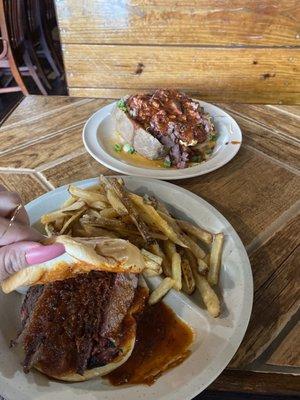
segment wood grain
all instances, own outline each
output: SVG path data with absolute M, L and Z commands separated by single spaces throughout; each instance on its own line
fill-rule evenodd
M 0 129 L 0 133 L 5 137 L 5 141 L 0 141 L 0 153 L 24 145 L 29 142 L 40 140 L 46 137 L 65 131 L 68 127 L 77 125 L 79 131 L 88 118 L 93 113 L 104 105 L 109 101 L 98 99 L 96 100 L 92 100 L 80 102 L 67 102 L 59 101 L 57 106 L 53 103 L 53 109 L 48 111 L 45 115 L 41 112 L 37 113 L 34 119 L 29 118 L 15 123 L 14 125 L 10 124 L 10 119 L 8 119 L 7 124 Z M 29 163 L 23 160 L 19 160 L 18 164 L 20 168 Z M 5 165 L 0 162 L 2 166 L 16 166 L 16 163 Z M 20 150 L 20 152 L 16 151 L 15 154 L 24 154 L 23 150 Z M 61 151 L 68 152 L 67 148 Z M 30 107 L 34 107 L 34 104 L 30 104 Z M 73 148 L 75 144 L 71 144 L 71 148 Z M 78 137 L 76 140 L 82 141 Z M 45 100 L 41 100 L 42 104 Z M 38 149 L 38 145 L 34 147 Z M 69 135 L 70 141 L 72 139 Z M 24 150 L 26 155 L 26 150 Z
M 256 393 L 272 395 L 273 394 L 280 395 L 280 394 L 288 396 L 291 395 L 299 395 L 300 389 L 300 382 L 299 377 L 290 375 L 271 373 L 258 373 L 247 371 L 228 370 L 227 368 L 209 387 L 210 390 L 227 391 L 247 393 Z M 223 399 L 227 399 L 225 394 Z M 270 400 L 276 399 L 271 397 Z
M 37 179 L 33 174 L 26 174 L 15 172 L 17 173 L 7 173 L 0 170 L 0 184 L 5 186 L 8 190 L 18 192 L 24 204 L 25 204 L 46 192 L 46 190 L 44 187 Z
M 13 168 L 27 168 L 34 169 L 40 167 L 44 164 L 55 161 L 76 151 L 84 148 L 81 137 L 83 124 L 79 124 L 77 125 L 66 129 L 62 132 L 56 135 L 51 136 L 21 148 L 18 148 L 0 156 L 0 167 Z
M 259 95 L 254 92 L 244 91 L 242 88 L 239 92 L 231 91 L 229 86 L 224 93 L 217 92 L 212 88 L 206 92 L 182 88 L 180 88 L 193 97 L 206 101 L 215 102 L 223 101 L 227 103 L 238 103 L 236 102 L 259 104 L 282 104 L 283 102 L 287 104 L 295 104 L 299 103 L 299 93 L 289 93 L 288 96 L 281 96 L 281 98 L 274 96 L 274 93 L 270 92 L 260 92 Z M 102 98 L 108 98 L 117 99 L 129 94 L 134 94 L 143 90 L 141 89 L 113 88 L 104 88 L 100 87 L 96 88 L 82 87 L 69 87 L 69 91 L 70 95 L 75 97 Z M 149 88 L 142 91 L 150 91 Z
M 127 89 L 131 91 L 149 89 L 160 87 L 173 87 L 202 94 L 207 98 L 227 99 L 227 93 L 231 96 L 235 92 L 235 100 L 240 102 L 261 101 L 260 93 L 269 98 L 270 102 L 300 103 L 300 52 L 295 49 L 247 49 L 237 48 L 233 49 L 147 46 L 121 46 L 83 45 L 66 44 L 63 49 L 69 88 L 79 87 Z M 138 64 L 143 64 L 144 68 L 141 74 L 136 73 Z M 83 90 L 80 95 L 85 95 Z
M 300 367 L 300 322 L 298 322 L 285 338 L 284 338 L 282 342 L 279 346 L 271 356 L 267 362 L 267 364 L 275 365 L 280 366 L 287 366 Z
M 242 147 L 238 154 L 232 161 L 222 168 L 207 175 L 187 180 L 178 181 L 179 185 L 191 191 L 204 198 L 218 209 L 230 222 L 237 231 L 245 244 L 248 244 L 273 221 L 280 216 L 283 211 L 287 209 L 298 199 L 298 195 L 300 188 L 300 182 L 294 174 L 274 164 L 263 157 L 247 149 Z
M 31 95 L 25 97 L 10 116 L 8 120 L 5 121 L 0 129 L 0 132 L 2 132 L 3 128 L 7 128 L 13 125 L 21 123 L 21 124 L 28 120 L 35 120 L 41 117 L 41 115 L 45 116 L 50 114 L 54 111 L 63 109 L 81 101 L 81 99 L 63 96 L 43 96 Z M 83 102 L 88 100 L 84 98 Z
M 84 179 L 96 177 L 102 174 L 116 174 L 115 172 L 108 169 L 96 161 L 87 153 L 83 153 L 65 162 L 63 162 L 55 166 L 48 168 L 42 170 L 43 174 L 52 185 L 56 187 L 69 183 Z
M 234 115 L 239 115 L 247 119 L 252 122 L 255 122 L 263 126 L 273 132 L 283 135 L 283 139 L 289 138 L 293 139 L 300 140 L 300 106 L 285 106 L 285 109 L 281 106 L 274 107 L 257 105 L 241 104 L 234 104 L 230 105 L 226 104 L 217 104 L 221 107 L 224 108 L 228 111 L 234 113 Z M 297 114 L 299 114 L 299 118 L 297 118 Z
M 245 118 L 245 114 L 241 112 L 238 105 L 239 110 L 237 113 L 235 106 L 224 107 L 230 113 L 240 126 L 243 134 L 243 142 L 263 152 L 271 157 L 296 169 L 300 169 L 300 141 L 296 139 L 289 134 L 285 134 L 285 130 L 280 130 L 277 125 L 277 120 L 273 114 L 273 128 L 265 126 L 257 115 L 255 121 L 248 113 Z M 293 133 L 296 135 L 300 134 L 299 125 L 294 127 Z M 268 110 L 264 110 L 266 114 Z M 248 112 L 251 113 L 252 109 Z M 254 109 L 253 112 L 255 114 Z
M 257 249 L 250 259 L 254 277 L 254 285 L 255 293 L 252 313 L 248 329 L 240 347 L 230 364 L 231 367 L 240 368 L 247 365 L 257 359 L 270 344 L 283 328 L 297 310 L 299 306 L 299 300 L 300 290 L 297 284 L 297 270 L 300 253 L 300 223 L 300 219 L 298 215 L 284 227 L 273 235 L 264 245 Z
M 79 2 L 75 0 L 56 0 L 56 4 L 62 41 L 68 43 L 101 44 L 105 43 L 130 44 L 143 44 L 220 45 L 266 45 L 270 46 L 277 45 L 285 46 L 299 45 L 297 20 L 300 16 L 299 2 L 295 0 L 285 0 L 284 2 L 276 0 L 211 0 L 200 0 L 196 2 L 189 0 L 176 1 L 160 0 L 149 2 L 142 0 L 131 2 L 96 0 L 84 2 Z
M 207 175 L 187 180 L 177 181 L 176 184 L 194 192 L 204 198 L 217 208 L 233 225 L 249 250 L 254 279 L 255 296 L 252 317 L 244 340 L 231 365 L 235 370 L 226 369 L 209 388 L 226 397 L 229 392 L 268 394 L 295 396 L 300 392 L 299 377 L 292 376 L 299 362 L 299 353 L 293 351 L 297 345 L 299 327 L 287 331 L 297 314 L 299 291 L 295 279 L 299 262 L 300 228 L 300 217 L 297 213 L 300 185 L 299 177 L 291 166 L 296 164 L 296 152 L 299 136 L 300 107 L 292 106 L 223 105 L 241 124 L 245 140 L 240 151 L 232 161 L 220 169 Z M 0 131 L 0 146 L 6 150 L 0 154 L 0 183 L 20 192 L 25 203 L 45 192 L 49 186 L 58 186 L 82 179 L 115 173 L 98 163 L 86 153 L 82 145 L 81 133 L 84 120 L 114 96 L 118 97 L 135 89 L 116 87 L 112 90 L 101 86 L 88 89 L 108 97 L 102 100 L 83 99 L 28 97 L 8 119 Z M 255 367 L 265 370 L 276 370 L 279 374 L 250 372 Z M 22 173 L 17 168 L 32 168 L 34 173 Z M 244 90 L 243 95 L 254 96 L 254 92 Z M 163 0 L 155 0 L 154 6 L 160 5 Z M 273 96 L 273 91 L 258 94 Z M 7 167 L 17 169 L 8 172 Z M 146 66 L 140 77 L 146 72 Z

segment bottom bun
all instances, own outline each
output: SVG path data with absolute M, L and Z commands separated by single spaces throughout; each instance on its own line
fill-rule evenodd
M 59 380 L 71 382 L 77 382 L 89 380 L 95 377 L 103 376 L 108 374 L 126 362 L 130 356 L 133 350 L 135 343 L 135 335 L 129 339 L 122 347 L 122 354 L 118 357 L 112 362 L 106 365 L 87 370 L 82 375 L 75 373 L 71 373 L 64 375 L 56 376 L 58 375 L 51 375 L 42 369 L 38 364 L 34 366 L 37 370 L 48 376 Z

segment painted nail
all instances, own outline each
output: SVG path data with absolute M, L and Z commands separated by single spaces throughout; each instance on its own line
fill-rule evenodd
M 40 245 L 31 247 L 30 249 L 26 251 L 26 260 L 29 265 L 32 265 L 42 263 L 57 257 L 64 253 L 65 249 L 63 245 L 59 243 L 54 243 L 56 244 L 48 245 Z

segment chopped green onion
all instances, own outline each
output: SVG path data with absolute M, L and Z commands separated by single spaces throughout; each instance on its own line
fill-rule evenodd
M 125 101 L 122 99 L 120 99 L 117 103 L 117 107 L 121 110 L 125 112 L 127 112 L 127 109 Z
M 193 157 L 192 155 L 191 161 L 194 162 L 200 162 L 201 160 L 201 156 L 199 155 L 194 155 Z
M 170 160 L 166 160 L 165 158 L 164 163 L 165 164 L 163 164 L 165 168 L 170 168 L 171 166 L 171 161 Z
M 127 145 L 126 143 L 123 147 L 123 151 L 130 154 L 133 154 L 135 151 L 134 147 L 127 143 Z
M 114 146 L 114 150 L 117 152 L 121 152 L 122 150 L 122 145 L 120 144 L 115 144 Z
M 206 155 L 211 155 L 213 152 L 213 150 L 211 149 L 207 149 L 205 152 Z

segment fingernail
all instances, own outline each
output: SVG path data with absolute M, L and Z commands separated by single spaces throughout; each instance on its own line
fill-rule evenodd
M 47 246 L 41 245 L 33 246 L 26 251 L 26 260 L 29 265 L 39 264 L 57 257 L 64 253 L 65 249 L 63 245 L 59 243 L 57 243 L 50 245 L 45 245 Z

